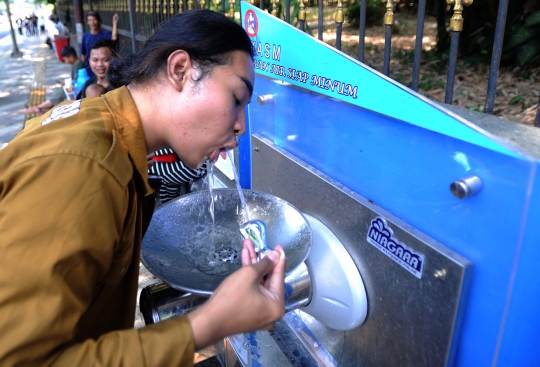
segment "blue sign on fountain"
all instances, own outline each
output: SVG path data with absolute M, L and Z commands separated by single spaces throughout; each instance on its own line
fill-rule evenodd
M 466 303 L 461 330 L 457 330 L 457 350 L 453 363 L 457 366 L 496 366 L 535 365 L 540 359 L 540 350 L 534 343 L 539 338 L 540 318 L 535 315 L 540 306 L 540 278 L 536 273 L 540 256 L 540 183 L 537 160 L 484 131 L 442 107 L 339 51 L 243 1 L 241 15 L 242 24 L 251 38 L 256 54 L 254 60 L 256 79 L 253 100 L 262 95 L 273 95 L 273 104 L 263 105 L 249 104 L 247 135 L 241 142 L 240 163 L 243 187 L 250 188 L 250 134 L 259 134 L 454 251 L 474 262 L 474 270 Z M 451 182 L 474 175 L 483 181 L 482 192 L 461 200 L 453 196 L 449 189 Z

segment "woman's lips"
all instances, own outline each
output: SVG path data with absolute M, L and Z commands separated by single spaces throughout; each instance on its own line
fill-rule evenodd
M 209 159 L 211 163 L 215 163 L 219 158 L 220 155 L 223 159 L 227 159 L 227 151 L 234 148 L 222 148 L 213 152 L 209 157 Z

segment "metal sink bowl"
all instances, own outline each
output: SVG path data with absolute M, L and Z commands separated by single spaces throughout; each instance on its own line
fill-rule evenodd
M 214 222 L 210 213 L 211 198 L 210 191 L 200 191 L 186 195 L 161 207 L 155 212 L 142 244 L 142 261 L 149 270 L 160 279 L 174 288 L 188 292 L 204 295 L 211 295 L 225 277 L 241 267 L 241 254 L 243 239 L 238 228 L 247 220 L 238 193 L 236 189 L 214 189 L 213 193 L 214 201 Z M 278 244 L 283 245 L 287 258 L 286 272 L 290 272 L 306 259 L 311 247 L 312 237 L 309 225 L 304 217 L 295 207 L 283 200 L 269 194 L 247 190 L 243 190 L 250 219 L 259 219 L 267 225 L 267 243 L 272 249 Z

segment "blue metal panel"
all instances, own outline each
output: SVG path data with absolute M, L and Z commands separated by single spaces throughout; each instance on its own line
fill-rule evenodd
M 444 244 L 473 261 L 475 266 L 457 360 L 461 366 L 471 362 L 489 365 L 494 357 L 516 254 L 519 249 L 528 199 L 529 184 L 534 164 L 526 159 L 488 149 L 365 110 L 262 78 L 257 78 L 255 94 L 274 94 L 275 106 L 250 106 L 252 133 L 260 133 L 285 149 Z M 449 186 L 452 181 L 474 173 L 482 178 L 485 186 L 481 194 L 465 200 L 459 200 L 450 195 Z M 281 105 L 290 106 L 282 109 L 275 107 Z
M 499 337 L 501 343 L 497 366 L 511 366 L 536 367 L 540 365 L 540 349 L 538 345 L 540 338 L 540 317 L 538 317 L 540 292 L 540 278 L 538 274 L 538 266 L 537 262 L 540 257 L 540 204 L 540 180 L 538 167 L 535 171 L 533 190 L 529 193 L 531 197 L 523 235 L 524 239 L 521 248 L 516 252 L 511 276 L 514 281 L 508 289 L 507 302 L 507 317 L 501 328 Z
M 539 280 L 534 276 L 536 261 L 539 257 L 540 187 L 537 177 L 537 161 L 498 140 L 451 113 L 325 45 L 244 3 L 242 7 L 242 20 L 250 9 L 258 16 L 257 34 L 253 39 L 256 46 L 260 44 L 281 45 L 280 64 L 315 75 L 325 75 L 328 80 L 347 80 L 348 85 L 359 86 L 356 98 L 314 85 L 263 70 L 257 70 L 254 96 L 273 94 L 275 104 L 262 106 L 251 105 L 249 111 L 251 133 L 258 133 L 452 249 L 474 262 L 475 266 L 455 360 L 455 366 L 514 366 L 518 359 L 520 365 L 538 365 L 539 350 L 532 341 L 537 340 L 540 323 L 536 313 L 540 306 Z M 473 174 L 481 178 L 484 184 L 482 192 L 476 196 L 462 200 L 454 199 L 449 190 L 449 184 L 455 180 Z M 271 61 L 263 54 L 257 56 L 255 62 L 277 65 L 277 60 Z M 250 150 L 240 154 L 251 155 Z
M 251 131 L 249 121 L 246 121 L 246 130 L 244 134 L 238 138 L 239 144 L 239 160 L 238 164 L 239 168 L 239 174 L 240 184 L 242 188 L 247 189 L 251 189 L 251 154 L 250 156 L 251 148 Z M 246 108 L 246 116 L 249 116 L 249 105 Z

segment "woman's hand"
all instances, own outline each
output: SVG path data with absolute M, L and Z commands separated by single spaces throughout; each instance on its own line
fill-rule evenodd
M 112 21 L 113 26 L 118 24 L 119 18 L 119 16 L 116 12 L 113 16 Z
M 192 327 L 196 350 L 209 345 L 227 336 L 260 329 L 271 329 L 274 323 L 284 315 L 284 292 L 285 254 L 281 246 L 276 246 L 275 250 L 270 252 L 260 261 L 256 263 L 256 257 L 251 243 L 248 239 L 244 244 L 242 255 L 243 267 L 228 277 L 216 290 L 210 299 L 200 308 L 188 314 Z

